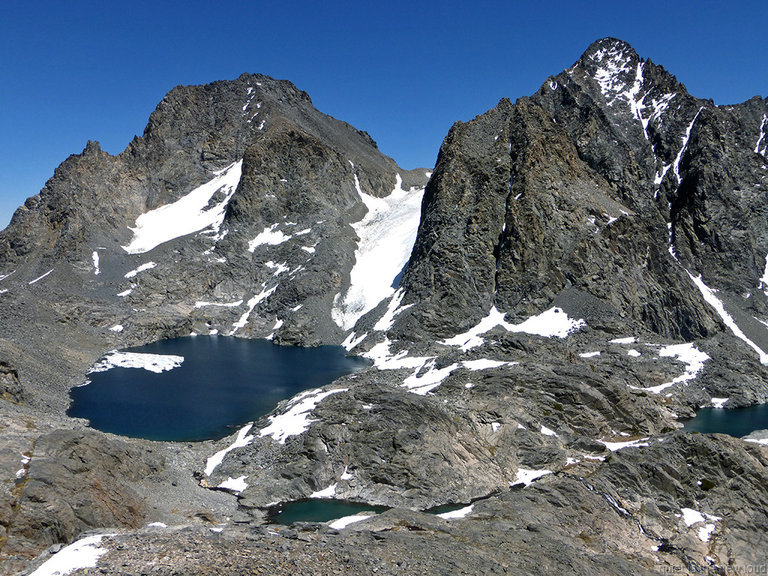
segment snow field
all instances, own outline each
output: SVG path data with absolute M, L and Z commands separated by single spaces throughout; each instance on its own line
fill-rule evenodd
M 359 238 L 355 256 L 355 263 L 350 273 L 350 286 L 344 294 L 339 294 L 335 300 L 332 316 L 337 325 L 346 330 L 351 329 L 360 317 L 374 308 L 379 302 L 395 293 L 393 283 L 408 261 L 415 241 L 420 219 L 423 189 L 402 190 L 402 177 L 397 173 L 395 187 L 388 197 L 378 198 L 365 194 L 355 174 L 355 186 L 368 211 L 362 220 L 352 225 Z
M 131 228 L 133 235 L 131 242 L 122 248 L 129 254 L 138 254 L 145 253 L 166 242 L 208 228 L 218 232 L 224 218 L 226 208 L 240 181 L 242 170 L 242 160 L 231 164 L 222 170 L 213 173 L 214 177 L 206 183 L 196 188 L 178 200 L 145 213 L 137 218 L 135 228 Z M 220 190 L 226 197 L 213 207 L 208 208 L 211 199 Z

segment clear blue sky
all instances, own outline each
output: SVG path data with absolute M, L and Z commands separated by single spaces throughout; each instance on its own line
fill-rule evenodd
M 405 168 L 433 166 L 441 142 L 454 120 L 468 120 L 494 106 L 502 96 L 514 99 L 534 92 L 546 78 L 571 65 L 593 40 L 610 35 L 629 41 L 641 55 L 667 67 L 693 94 L 725 105 L 768 93 L 768 66 L 765 25 L 768 20 L 768 2 L 752 0 L 733 3 L 701 1 L 512 1 L 373 2 L 299 1 L 222 1 L 146 2 L 0 0 L 0 228 L 6 226 L 14 209 L 27 197 L 38 192 L 58 164 L 70 154 L 81 152 L 88 139 L 98 140 L 109 153 L 120 153 L 135 134 L 141 135 L 149 115 L 166 92 L 177 84 L 199 84 L 256 72 L 290 80 L 310 94 L 317 108 L 370 133 L 381 149 Z

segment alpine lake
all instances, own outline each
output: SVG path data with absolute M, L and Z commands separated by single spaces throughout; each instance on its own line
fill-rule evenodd
M 222 438 L 233 433 L 243 425 L 270 413 L 280 402 L 308 389 L 322 387 L 343 376 L 359 370 L 370 364 L 367 360 L 346 356 L 346 350 L 339 346 L 323 346 L 308 348 L 275 345 L 271 341 L 219 336 L 192 336 L 155 342 L 144 346 L 125 349 L 120 352 L 184 357 L 179 366 L 160 372 L 118 366 L 88 374 L 89 384 L 71 389 L 69 416 L 88 419 L 92 428 L 119 435 L 162 441 L 202 441 Z
M 684 429 L 704 433 L 720 433 L 741 438 L 756 431 L 768 429 L 768 404 L 761 404 L 753 406 L 733 409 L 715 408 L 703 408 L 698 410 L 695 417 L 684 422 Z

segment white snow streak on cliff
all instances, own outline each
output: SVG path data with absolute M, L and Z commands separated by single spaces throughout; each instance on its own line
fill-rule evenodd
M 679 166 L 682 159 L 683 155 L 687 148 L 693 126 L 700 113 L 705 108 L 701 107 L 696 114 L 688 126 L 685 134 L 682 139 L 682 146 L 673 164 L 673 171 L 679 184 L 681 181 L 679 170 Z
M 760 134 L 755 147 L 755 152 L 765 156 L 768 150 L 768 147 L 762 146 L 762 143 L 765 137 L 765 132 L 766 124 L 768 124 L 768 115 L 764 114 L 762 120 L 760 130 Z
M 355 253 L 356 261 L 350 273 L 350 286 L 345 294 L 337 295 L 331 315 L 338 326 L 346 329 L 352 328 L 359 318 L 372 309 L 380 302 L 394 293 L 393 283 L 409 259 L 415 241 L 419 223 L 423 190 L 412 188 L 408 191 L 402 190 L 402 178 L 397 173 L 395 187 L 390 195 L 384 198 L 377 198 L 364 193 L 355 174 L 355 186 L 368 211 L 362 220 L 352 225 L 360 240 Z
M 699 289 L 705 301 L 712 306 L 719 315 L 725 324 L 730 328 L 734 335 L 746 343 L 757 352 L 760 358 L 760 362 L 765 365 L 768 365 L 768 355 L 756 344 L 745 335 L 728 312 L 726 311 L 723 302 L 715 295 L 716 291 L 706 286 L 703 281 L 701 275 L 695 277 L 688 272 L 689 276 Z
M 136 228 L 131 228 L 134 236 L 130 243 L 122 248 L 129 254 L 145 253 L 163 243 L 210 227 L 217 232 L 224 218 L 226 208 L 240 181 L 242 169 L 242 159 L 215 173 L 213 179 L 193 190 L 175 202 L 160 207 L 143 214 L 136 219 Z M 208 207 L 213 196 L 220 190 L 226 197 L 213 207 Z

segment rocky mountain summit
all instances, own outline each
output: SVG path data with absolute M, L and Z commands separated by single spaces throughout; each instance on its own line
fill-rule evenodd
M 173 89 L 152 114 L 144 134 L 115 157 L 92 143 L 62 164 L 40 194 L 26 201 L 0 236 L 0 390 L 2 486 L 0 549 L 5 573 L 34 568 L 87 530 L 99 530 L 59 554 L 80 550 L 94 558 L 82 573 L 251 573 L 256 567 L 266 573 L 541 573 L 552 569 L 575 574 L 734 573 L 765 565 L 768 546 L 768 453 L 759 433 L 746 440 L 679 430 L 701 406 L 736 407 L 768 402 L 768 227 L 766 221 L 768 99 L 721 107 L 692 96 L 676 78 L 617 39 L 596 41 L 572 67 L 546 80 L 539 91 L 450 128 L 433 172 L 400 170 L 366 134 L 315 110 L 308 96 L 287 82 L 249 74 L 230 82 Z M 88 368 L 108 350 L 191 333 L 271 339 L 289 345 L 341 344 L 373 366 L 281 403 L 272 414 L 217 442 L 179 444 L 120 438 L 89 429 L 65 415 L 70 387 L 84 383 Z M 334 525 L 303 523 L 281 528 L 267 523 L 276 504 L 322 496 L 390 507 Z M 444 517 L 424 512 L 442 504 L 461 508 Z

